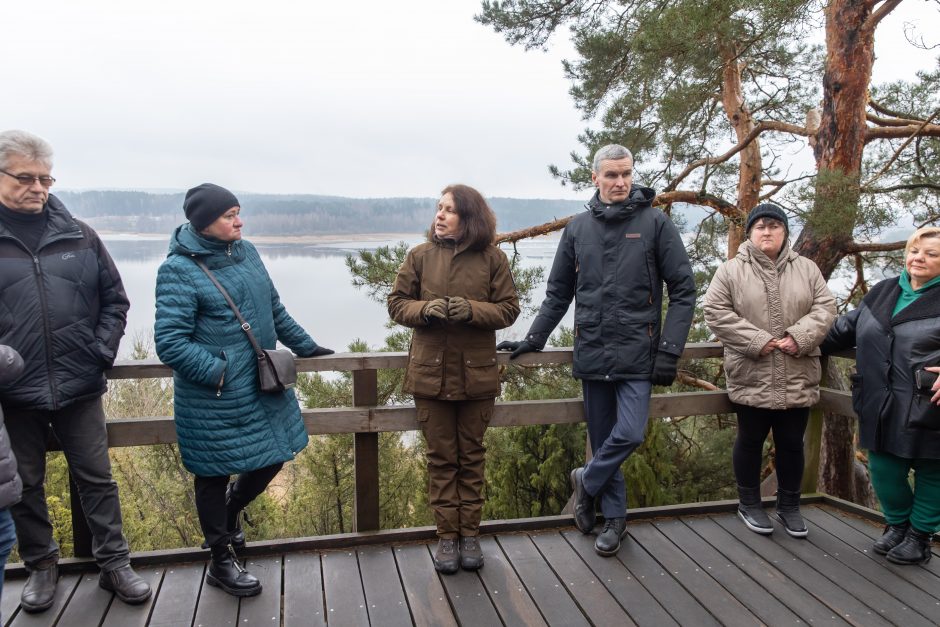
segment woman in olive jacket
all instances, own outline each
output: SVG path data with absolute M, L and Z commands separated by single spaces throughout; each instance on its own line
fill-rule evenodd
M 736 256 L 719 266 L 706 293 L 703 311 L 706 323 L 723 345 L 727 390 L 738 417 L 738 431 L 732 457 L 740 500 L 738 514 L 747 527 L 756 533 L 770 534 L 774 529 L 760 502 L 760 471 L 764 441 L 772 428 L 776 452 L 777 490 L 777 514 L 789 536 L 805 537 L 808 533 L 798 509 L 803 469 L 803 437 L 811 408 L 819 399 L 820 345 L 835 317 L 835 302 L 816 264 L 792 251 L 787 244 L 788 218 L 781 208 L 769 202 L 753 208 L 746 223 L 748 239 L 741 245 Z
M 900 276 L 882 281 L 871 289 L 856 309 L 838 318 L 822 346 L 825 353 L 856 346 L 856 374 L 852 376 L 853 407 L 859 419 L 859 445 L 867 450 L 871 479 L 887 523 L 884 535 L 874 545 L 874 551 L 899 564 L 925 563 L 931 558 L 930 539 L 940 528 L 940 390 L 936 375 L 940 370 L 940 227 L 925 227 L 915 231 L 906 244 L 905 267 Z M 913 470 L 914 488 L 908 479 Z
M 433 560 L 438 572 L 455 573 L 459 566 L 471 571 L 482 567 L 483 557 L 477 539 L 483 503 L 484 457 L 483 435 L 492 415 L 499 384 L 494 331 L 510 326 L 521 312 L 507 256 L 494 245 L 496 218 L 481 194 L 466 185 L 451 185 L 443 190 L 427 242 L 412 248 L 400 270 L 388 299 L 388 312 L 395 322 L 414 329 L 403 389 L 414 396 L 418 420 L 426 439 L 429 480 L 429 502 L 435 515 L 439 544 Z

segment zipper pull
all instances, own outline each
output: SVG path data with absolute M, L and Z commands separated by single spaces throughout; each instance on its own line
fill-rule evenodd
M 33 256 L 34 268 L 34 270 L 37 275 L 40 274 L 40 262 L 38 257 L 37 256 Z

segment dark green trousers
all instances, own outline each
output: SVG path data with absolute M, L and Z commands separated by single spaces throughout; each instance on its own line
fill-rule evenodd
M 878 453 L 869 451 L 869 466 L 873 486 L 878 497 L 887 522 L 893 525 L 901 525 L 908 522 L 918 531 L 933 533 L 940 531 L 940 459 L 906 459 L 887 453 Z M 912 469 L 914 473 L 914 484 L 913 489 L 908 478 Z

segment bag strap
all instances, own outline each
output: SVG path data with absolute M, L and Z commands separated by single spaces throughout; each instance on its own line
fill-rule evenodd
M 234 313 L 253 348 L 258 359 L 262 359 L 266 356 L 264 352 L 251 331 L 251 325 L 245 320 L 237 306 L 226 290 L 220 283 L 206 265 L 202 259 L 194 256 L 193 260 L 204 272 L 207 276 L 218 289 Z

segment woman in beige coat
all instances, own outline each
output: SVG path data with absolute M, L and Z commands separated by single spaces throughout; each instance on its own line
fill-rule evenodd
M 818 401 L 820 376 L 819 347 L 835 317 L 835 302 L 816 264 L 789 249 L 787 216 L 779 206 L 766 202 L 751 210 L 746 224 L 747 240 L 741 245 L 736 256 L 720 265 L 707 291 L 704 306 L 705 322 L 724 346 L 724 363 L 728 393 L 738 416 L 738 432 L 733 451 L 733 463 L 740 499 L 738 515 L 750 530 L 769 535 L 774 527 L 761 506 L 759 486 L 763 443 L 772 429 L 776 449 L 777 495 L 777 516 L 789 536 L 805 537 L 808 533 L 798 509 L 803 468 L 803 436 L 808 420 L 809 408 Z

